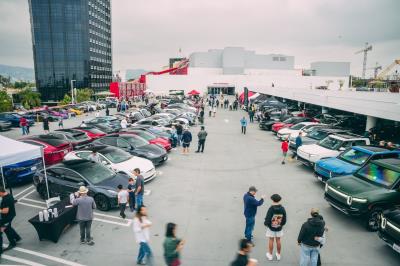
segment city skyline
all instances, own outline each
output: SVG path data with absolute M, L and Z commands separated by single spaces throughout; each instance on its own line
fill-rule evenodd
M 400 21 L 396 13 L 400 6 L 398 1 L 354 1 L 350 2 L 340 1 L 331 2 L 311 1 L 281 1 L 278 6 L 277 2 L 252 0 L 247 2 L 235 1 L 202 2 L 186 1 L 173 1 L 143 2 L 139 3 L 123 0 L 113 1 L 112 2 L 113 60 L 113 71 L 141 68 L 156 70 L 166 65 L 170 57 L 176 57 L 180 48 L 185 56 L 193 52 L 228 46 L 241 46 L 259 53 L 281 53 L 295 56 L 295 67 L 307 68 L 312 61 L 350 61 L 352 74 L 360 75 L 362 66 L 362 54 L 353 54 L 362 48 L 367 41 L 373 45 L 373 50 L 369 53 L 367 67 L 372 67 L 377 62 L 384 67 L 399 56 L 400 36 L 396 27 Z M 9 65 L 33 67 L 28 1 L 24 0 L 5 0 L 0 3 L 0 14 L 3 20 L 0 27 L 0 33 L 3 37 L 0 46 L 0 63 Z M 367 76 L 372 76 L 373 70 L 367 70 Z M 217 15 L 224 13 L 223 20 Z M 386 15 L 378 18 L 378 13 Z

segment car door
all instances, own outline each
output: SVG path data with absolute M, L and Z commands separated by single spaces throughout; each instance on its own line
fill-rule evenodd
M 74 171 L 66 168 L 61 169 L 63 170 L 60 176 L 60 186 L 59 186 L 62 190 L 61 189 L 60 194 L 62 197 L 66 197 L 75 192 L 79 190 L 79 188 L 82 184 L 86 186 L 88 185 L 86 181 L 83 178 L 83 177 Z
M 62 168 L 58 168 L 54 167 L 50 169 L 48 169 L 46 170 L 50 195 L 55 196 L 62 196 L 63 186 L 63 180 L 62 176 L 63 174 L 63 170 Z M 44 173 L 43 176 L 44 178 Z

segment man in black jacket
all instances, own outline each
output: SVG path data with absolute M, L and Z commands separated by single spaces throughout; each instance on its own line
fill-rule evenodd
M 320 242 L 314 239 L 317 237 L 322 237 L 324 232 L 325 222 L 320 217 L 318 209 L 313 208 L 311 211 L 311 216 L 302 226 L 298 236 L 298 243 L 301 247 L 300 266 L 306 266 L 310 265 L 313 266 L 317 266 Z

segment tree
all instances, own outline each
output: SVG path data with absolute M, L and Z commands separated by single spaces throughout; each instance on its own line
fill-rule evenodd
M 0 112 L 3 112 L 12 111 L 13 107 L 12 104 L 12 100 L 10 96 L 4 91 L 0 91 Z
M 60 102 L 60 104 L 65 105 L 70 104 L 72 100 L 71 96 L 69 94 L 65 94 L 64 97 Z
M 78 103 L 91 100 L 90 99 L 93 94 L 93 90 L 88 88 L 83 88 L 85 89 L 78 89 L 76 92 L 76 102 Z
M 33 107 L 41 106 L 40 93 L 34 92 L 30 89 L 29 88 L 24 90 L 18 94 L 21 100 L 22 105 L 27 109 L 29 109 Z

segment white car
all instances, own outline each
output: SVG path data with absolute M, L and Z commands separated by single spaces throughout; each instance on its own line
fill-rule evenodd
M 300 146 L 297 150 L 297 157 L 299 161 L 308 166 L 313 167 L 317 161 L 321 159 L 335 157 L 339 155 L 343 151 L 350 147 L 354 146 L 363 145 L 370 145 L 370 140 L 361 136 L 355 135 L 349 133 L 347 134 L 340 134 L 330 135 L 325 138 L 316 144 L 304 145 Z
M 316 122 L 302 122 L 297 124 L 290 126 L 292 127 L 284 128 L 280 129 L 277 133 L 277 138 L 281 140 L 284 140 L 294 136 L 295 134 L 297 138 L 297 134 L 298 135 L 300 131 L 305 130 L 308 128 L 314 127 L 315 126 L 320 124 Z
M 157 173 L 153 164 L 150 160 L 135 156 L 132 155 L 118 148 L 109 146 L 98 146 L 87 150 L 72 151 L 65 155 L 64 160 L 88 159 L 93 149 L 95 149 L 100 158 L 100 162 L 116 172 L 125 173 L 130 177 L 134 178 L 133 171 L 135 168 L 139 168 L 143 177 L 145 182 L 149 181 L 156 177 Z

